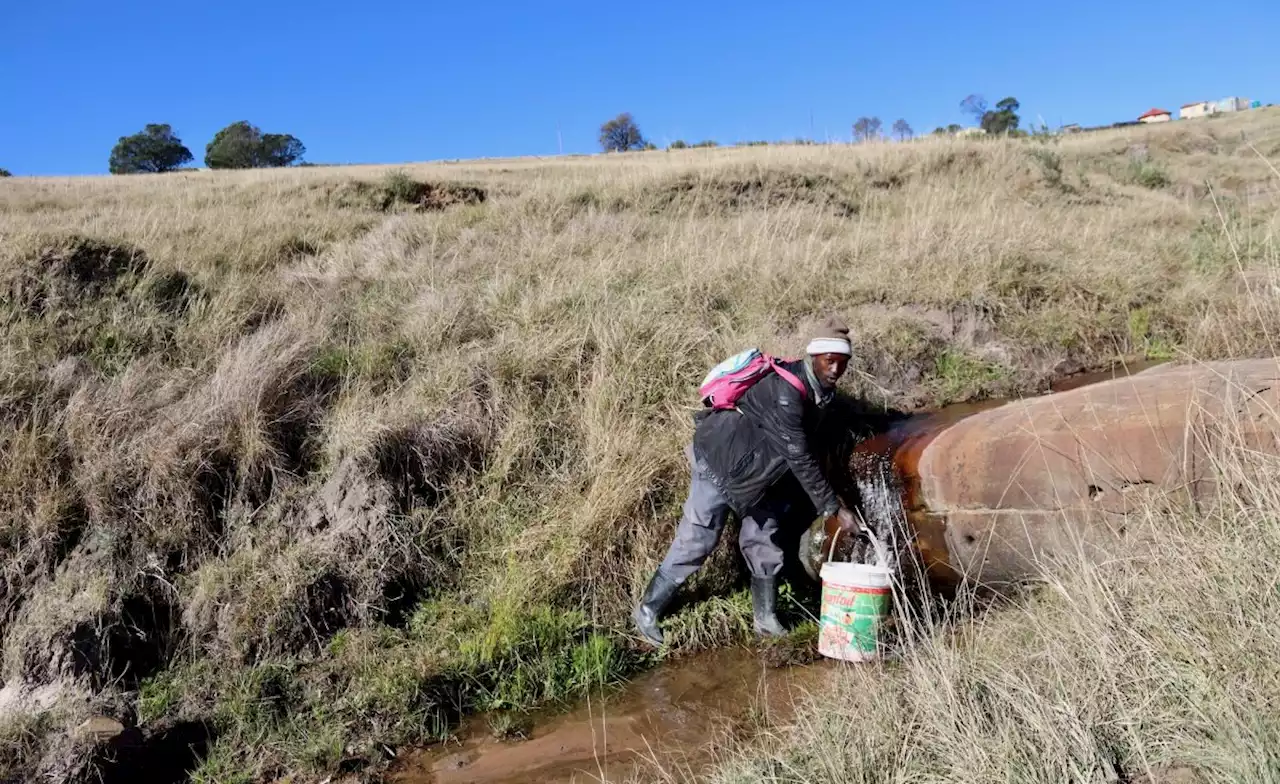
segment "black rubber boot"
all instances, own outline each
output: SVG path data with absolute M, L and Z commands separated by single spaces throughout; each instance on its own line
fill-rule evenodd
M 753 624 L 756 634 L 762 636 L 782 636 L 787 633 L 776 616 L 777 583 L 775 577 L 761 577 L 753 576 L 751 580 L 751 590 L 753 609 Z
M 663 611 L 670 602 L 679 586 L 668 578 L 658 568 L 653 575 L 639 604 L 635 607 L 632 616 L 637 628 L 645 639 L 656 646 L 662 646 L 664 639 L 658 624 Z

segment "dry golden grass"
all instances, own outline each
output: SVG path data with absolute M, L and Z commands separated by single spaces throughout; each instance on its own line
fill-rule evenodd
M 378 763 L 381 745 L 421 741 L 465 708 L 528 704 L 635 665 L 625 614 L 666 544 L 682 497 L 693 386 L 712 363 L 748 344 L 794 353 L 810 321 L 834 310 L 854 325 L 859 353 L 845 390 L 880 407 L 906 408 L 1039 390 L 1065 367 L 1102 365 L 1128 355 L 1223 357 L 1271 352 L 1280 323 L 1274 297 L 1278 180 L 1265 158 L 1280 154 L 1280 115 L 1269 109 L 1234 118 L 1036 142 L 925 140 L 906 145 L 755 147 L 576 159 L 42 180 L 15 178 L 0 182 L 0 282 L 6 338 L 0 357 L 1 632 L 5 681 L 63 682 L 138 707 L 144 726 L 207 719 L 219 732 L 205 779 L 264 778 L 285 770 L 322 777 L 345 760 Z M 60 763 L 53 740 L 8 765 L 23 772 Z M 698 581 L 726 588 L 736 572 L 727 549 Z M 689 628 L 739 628 L 703 618 Z

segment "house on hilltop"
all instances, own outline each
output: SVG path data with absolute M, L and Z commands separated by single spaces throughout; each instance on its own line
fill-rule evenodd
M 1142 123 L 1152 123 L 1167 122 L 1171 120 L 1172 116 L 1170 112 L 1166 110 L 1153 108 L 1139 116 L 1138 121 Z
M 1179 119 L 1191 119 L 1206 116 L 1213 113 L 1213 103 L 1206 101 L 1199 101 L 1184 105 L 1180 108 Z
M 1249 103 L 1248 99 L 1239 97 L 1226 97 L 1214 103 L 1213 108 L 1213 113 L 1229 113 L 1233 112 L 1244 111 L 1249 108 Z

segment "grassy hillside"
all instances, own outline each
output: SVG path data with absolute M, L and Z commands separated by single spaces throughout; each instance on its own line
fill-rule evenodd
M 909 144 L 658 152 L 603 158 L 46 180 L 13 179 L 0 183 L 0 281 L 6 337 L 0 355 L 0 666 L 8 694 L 0 734 L 0 779 L 92 765 L 88 742 L 67 730 L 94 712 L 139 725 L 149 742 L 213 732 L 200 781 L 258 781 L 291 771 L 307 778 L 382 762 L 387 748 L 432 738 L 470 709 L 522 707 L 579 693 L 645 663 L 628 632 L 625 614 L 668 542 L 687 481 L 681 450 L 690 433 L 694 386 L 710 364 L 748 344 L 793 354 L 813 319 L 838 311 L 855 327 L 857 356 L 844 390 L 876 407 L 904 410 L 979 397 L 1038 392 L 1057 374 L 1131 355 L 1217 357 L 1271 353 L 1280 323 L 1275 283 L 1280 113 L 1266 109 L 1238 117 L 1065 138 L 1062 142 L 926 140 Z M 749 627 L 743 594 L 683 612 L 671 633 L 676 651 L 738 639 Z M 733 551 L 724 547 L 698 583 L 728 592 L 739 577 Z

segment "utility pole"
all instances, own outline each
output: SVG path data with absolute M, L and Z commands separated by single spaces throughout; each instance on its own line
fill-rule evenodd
M 557 121 L 556 129 L 559 155 L 563 156 L 563 147 L 561 131 L 559 123 Z

